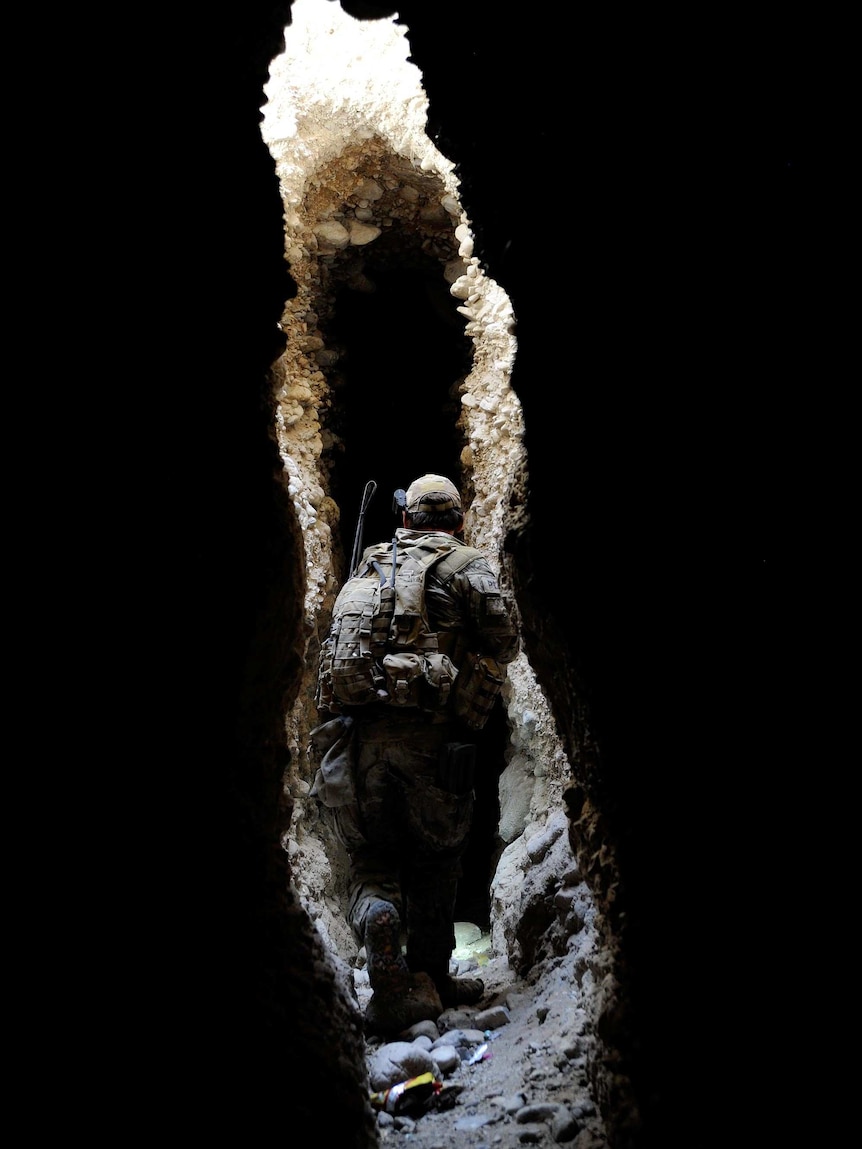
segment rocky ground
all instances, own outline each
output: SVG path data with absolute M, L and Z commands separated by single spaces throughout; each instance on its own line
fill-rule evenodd
M 529 983 L 521 981 L 503 958 L 486 958 L 487 941 L 474 926 L 475 941 L 461 944 L 454 954 L 460 974 L 479 972 L 485 984 L 485 997 L 474 1007 L 446 1011 L 437 1022 L 419 1023 L 393 1042 L 369 1037 L 366 1042 L 370 1087 L 379 1094 L 403 1081 L 431 1074 L 424 1082 L 404 1090 L 397 1099 L 374 1097 L 382 1144 L 427 1149 L 509 1149 L 517 1146 L 566 1144 L 575 1149 L 607 1149 L 602 1123 L 588 1090 L 585 1051 L 585 1017 L 579 1006 L 571 959 L 559 958 L 532 972 Z M 353 974 L 360 1006 L 364 1010 L 371 992 L 362 969 Z M 459 925 L 455 934 L 471 928 Z

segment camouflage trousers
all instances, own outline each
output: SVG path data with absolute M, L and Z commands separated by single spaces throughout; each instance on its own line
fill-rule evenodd
M 463 794 L 452 793 L 438 785 L 438 764 L 442 747 L 455 738 L 450 724 L 430 724 L 414 713 L 388 712 L 384 715 L 358 719 L 356 732 L 355 803 L 334 809 L 336 831 L 349 856 L 349 922 L 359 944 L 363 944 L 365 918 L 371 904 L 381 898 L 394 904 L 406 929 L 408 966 L 413 971 L 446 972 L 454 945 L 454 910 L 462 859 L 471 827 L 474 799 L 472 789 Z

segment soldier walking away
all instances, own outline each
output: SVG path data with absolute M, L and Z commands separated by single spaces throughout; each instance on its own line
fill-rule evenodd
M 312 747 L 321 760 L 312 793 L 333 811 L 335 830 L 349 857 L 348 920 L 360 946 L 365 945 L 372 994 L 365 1016 L 366 1032 L 391 1037 L 420 1020 L 435 1019 L 448 1007 L 479 1002 L 485 990 L 480 978 L 455 978 L 451 971 L 456 893 L 473 817 L 477 731 L 484 725 L 519 647 L 513 612 L 486 557 L 460 539 L 464 521 L 460 493 L 449 479 L 429 473 L 394 495 L 402 523 L 391 542 L 366 548 L 351 575 L 363 577 L 361 588 L 389 601 L 369 607 L 349 623 L 340 621 L 338 600 L 319 666 L 317 705 L 323 721 L 311 734 Z M 368 672 L 369 687 L 358 687 L 359 669 Z M 338 676 L 346 664 L 351 674 Z

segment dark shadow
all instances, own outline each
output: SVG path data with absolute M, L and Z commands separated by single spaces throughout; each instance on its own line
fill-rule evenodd
M 458 482 L 463 442 L 455 425 L 461 408 L 457 387 L 472 365 L 472 348 L 437 260 L 429 260 L 427 269 L 378 269 L 369 263 L 364 271 L 377 290 L 363 293 L 344 287 L 336 294 L 334 315 L 324 337 L 339 346 L 338 383 L 334 393 L 333 426 L 345 445 L 332 474 L 333 496 L 342 509 L 342 541 L 346 555 L 350 555 L 362 493 L 369 478 L 379 484 L 366 518 L 365 542 L 388 540 L 398 523 L 392 511 L 392 493 L 425 472 L 445 473 Z

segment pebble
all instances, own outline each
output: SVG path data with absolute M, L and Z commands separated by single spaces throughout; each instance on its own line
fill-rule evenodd
M 457 1096 L 465 1087 L 455 1084 L 462 1067 L 471 1073 L 481 1070 L 482 1056 L 493 1056 L 493 1042 L 499 1035 L 494 1028 L 458 1028 L 441 1032 L 435 1022 L 423 1021 L 405 1031 L 399 1040 L 385 1043 L 369 1050 L 367 1062 L 372 1091 L 381 1092 L 405 1080 L 430 1072 Z M 514 1120 L 519 1129 L 518 1140 L 520 1144 L 547 1144 L 549 1136 L 554 1145 L 573 1141 L 581 1127 L 572 1109 L 558 1102 L 527 1102 L 522 1093 L 487 1098 L 488 1109 L 476 1111 L 467 1102 L 467 1111 L 454 1122 L 454 1129 L 460 1133 L 471 1133 L 499 1122 L 503 1116 Z M 410 1135 L 425 1115 L 379 1112 L 378 1127 L 398 1130 L 401 1134 Z M 508 1011 L 502 1008 L 484 1011 L 496 1024 L 497 1031 L 509 1021 Z M 452 1149 L 443 1139 L 439 1149 Z M 447 1107 L 438 1098 L 438 1108 Z
M 583 1149 L 607 1149 L 607 1142 L 595 1126 L 595 1108 L 584 1089 L 583 1096 L 560 1092 L 563 1080 L 573 1066 L 565 1059 L 562 1076 L 552 1054 L 563 1056 L 558 1045 L 544 1040 L 545 1029 L 531 1028 L 525 1039 L 521 1028 L 528 997 L 513 990 L 497 996 L 498 1004 L 482 1010 L 472 1006 L 446 1010 L 436 1021 L 424 1020 L 404 1031 L 395 1042 L 369 1038 L 366 1055 L 372 1092 L 379 1092 L 429 1071 L 441 1085 L 437 1095 L 401 1112 L 377 1112 L 378 1128 L 396 1139 L 393 1146 L 415 1144 L 418 1149 L 449 1149 L 469 1143 L 472 1149 L 514 1149 L 529 1144 L 551 1149 L 576 1143 Z M 528 1088 L 521 1089 L 500 1072 L 513 1055 L 522 1062 L 521 1083 Z M 542 1004 L 547 1025 L 551 1010 Z

